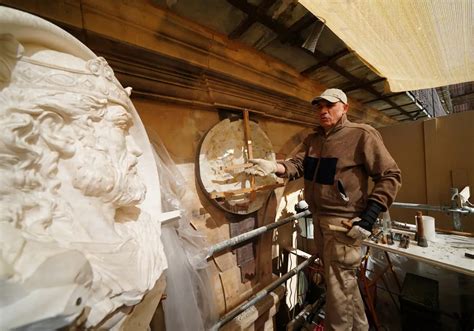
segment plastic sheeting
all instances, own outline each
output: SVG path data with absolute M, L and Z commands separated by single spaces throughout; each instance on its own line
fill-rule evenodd
M 169 267 L 166 271 L 166 290 L 167 298 L 163 302 L 166 330 L 207 330 L 216 322 L 218 317 L 214 294 L 206 258 L 208 245 L 205 240 L 205 236 L 201 234 L 191 226 L 193 198 L 188 194 L 187 183 L 175 165 L 157 134 L 153 133 L 151 139 L 155 152 L 156 161 L 160 178 L 162 205 L 163 212 L 180 210 L 181 214 L 179 221 L 164 224 L 162 228 L 162 240 Z
M 429 88 L 465 82 L 474 81 L 474 2 L 470 0 L 444 1 L 434 0 L 404 1 L 383 0 L 379 1 L 369 0 L 345 1 L 310 0 L 299 0 L 299 2 L 315 15 L 326 20 L 327 26 L 351 49 L 380 76 L 386 77 L 390 91 L 395 92 Z

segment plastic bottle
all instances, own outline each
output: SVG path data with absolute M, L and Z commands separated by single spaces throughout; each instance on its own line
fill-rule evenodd
M 388 235 L 391 231 L 392 230 L 391 221 L 390 215 L 388 210 L 382 213 L 382 227 L 383 233 L 384 235 Z

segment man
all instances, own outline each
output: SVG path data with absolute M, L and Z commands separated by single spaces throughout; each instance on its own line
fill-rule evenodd
M 350 221 L 355 229 L 371 230 L 380 212 L 387 210 L 392 203 L 401 185 L 401 173 L 397 165 L 383 144 L 380 134 L 369 125 L 352 123 L 347 118 L 346 114 L 349 108 L 346 95 L 340 89 L 328 89 L 312 101 L 320 120 L 320 126 L 304 140 L 301 148 L 294 157 L 284 161 L 274 162 L 260 159 L 250 160 L 255 165 L 248 169 L 246 173 L 264 176 L 273 173 L 279 176 L 293 179 L 304 176 L 304 192 L 315 223 L 315 237 L 318 253 L 324 264 L 327 293 L 325 329 L 330 330 L 368 330 L 368 324 L 356 277 L 356 270 L 360 263 L 361 237 L 353 238 L 343 233 L 329 230 L 329 224 L 340 226 L 342 221 Z M 370 176 L 374 182 L 374 188 L 369 193 L 368 180 Z

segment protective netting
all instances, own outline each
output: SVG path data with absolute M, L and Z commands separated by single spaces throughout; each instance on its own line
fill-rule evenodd
M 162 240 L 169 267 L 166 271 L 166 290 L 167 298 L 163 302 L 166 330 L 207 330 L 216 322 L 218 314 L 214 304 L 215 300 L 206 258 L 207 251 L 205 237 L 191 226 L 193 198 L 187 188 L 187 184 L 157 134 L 151 133 L 150 138 L 154 148 L 156 161 L 160 178 L 162 205 L 163 212 L 180 210 L 181 214 L 179 221 L 164 224 L 162 228 Z
M 352 49 L 366 63 L 381 76 L 386 77 L 390 91 L 394 92 L 423 89 L 465 82 L 474 81 L 474 2 L 470 0 L 444 1 L 434 0 L 402 1 L 385 0 L 377 1 L 366 0 L 350 1 L 299 0 L 299 2 L 315 15 L 325 20 L 328 27 Z

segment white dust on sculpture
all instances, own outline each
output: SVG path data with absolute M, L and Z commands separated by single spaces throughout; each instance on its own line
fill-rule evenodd
M 71 36 L 53 25 L 34 16 L 7 8 L 0 8 L 0 92 L 0 292 L 0 330 L 33 325 L 53 329 L 68 324 L 86 308 L 90 309 L 85 325 L 89 327 L 108 320 L 107 328 L 121 322 L 124 312 L 113 313 L 118 307 L 136 305 L 153 286 L 167 266 L 160 239 L 161 210 L 158 178 L 149 142 L 136 112 L 129 98 L 130 91 L 121 86 L 107 62 L 96 56 Z

